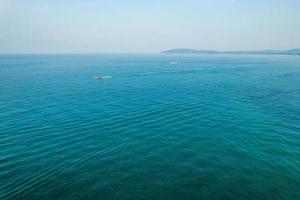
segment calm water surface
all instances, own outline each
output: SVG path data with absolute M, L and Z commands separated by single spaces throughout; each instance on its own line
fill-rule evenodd
M 198 56 L 172 55 L 0 55 L 0 199 L 90 199 L 113 200 L 193 200 L 242 200 L 251 199 L 274 200 L 300 200 L 300 56 L 226 55 L 202 55 Z M 112 77 L 102 80 L 93 79 L 97 75 L 106 75 Z

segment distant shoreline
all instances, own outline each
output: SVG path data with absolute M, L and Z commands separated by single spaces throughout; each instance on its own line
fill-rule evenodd
M 172 49 L 164 51 L 163 51 L 160 53 L 165 54 L 251 54 L 270 55 L 299 55 L 300 57 L 300 49 L 292 49 L 284 51 L 282 50 L 271 50 L 253 51 L 224 51 L 208 50 L 204 50 L 186 49 Z

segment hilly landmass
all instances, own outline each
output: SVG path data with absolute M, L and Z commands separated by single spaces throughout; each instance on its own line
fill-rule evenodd
M 285 50 L 269 50 L 251 51 L 224 51 L 208 50 L 204 50 L 186 49 L 171 49 L 169 50 L 164 51 L 161 53 L 168 54 L 257 54 L 276 55 L 300 55 L 300 49 L 292 49 L 284 51 Z

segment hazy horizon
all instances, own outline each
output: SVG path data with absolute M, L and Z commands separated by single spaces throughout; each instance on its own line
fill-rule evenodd
M 23 53 L 157 53 L 164 50 L 177 48 L 208 49 L 222 51 L 245 50 L 286 50 L 300 47 L 300 1 L 294 0 L 255 0 L 251 1 L 239 0 L 205 0 L 199 1 L 193 0 L 181 1 L 177 0 L 155 1 L 146 0 L 140 1 L 135 0 L 113 1 L 104 0 L 100 1 L 90 0 L 82 2 L 78 0 L 53 1 L 47 0 L 43 1 L 29 0 L 25 2 L 20 0 L 0 0 L 0 54 Z

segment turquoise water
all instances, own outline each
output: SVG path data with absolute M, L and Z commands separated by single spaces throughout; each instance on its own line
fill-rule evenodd
M 300 56 L 226 55 L 92 55 L 0 55 L 0 199 L 81 199 L 126 200 L 148 199 L 163 200 L 190 200 L 194 199 L 209 200 L 247 199 L 280 200 L 300 200 Z M 96 75 L 112 76 L 102 80 L 95 80 Z

